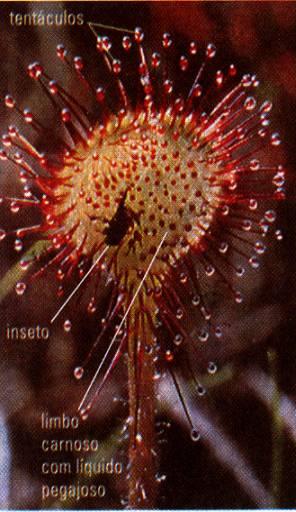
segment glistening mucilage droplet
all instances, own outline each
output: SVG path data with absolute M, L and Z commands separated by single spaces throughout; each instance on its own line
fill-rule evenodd
M 275 151 L 280 142 L 279 134 L 270 132 L 268 116 L 271 107 L 268 101 L 260 105 L 255 97 L 258 81 L 255 76 L 245 75 L 239 80 L 233 63 L 225 70 L 208 71 L 209 63 L 216 55 L 215 45 L 209 43 L 202 52 L 194 41 L 190 42 L 187 53 L 177 56 L 178 73 L 191 77 L 191 82 L 168 73 L 167 61 L 173 58 L 170 53 L 175 40 L 166 32 L 162 38 L 162 52 L 146 52 L 143 30 L 137 28 L 131 36 L 123 35 L 121 48 L 104 34 L 97 34 L 96 43 L 100 59 L 105 63 L 109 89 L 89 77 L 87 60 L 79 56 L 72 57 L 61 44 L 57 49 L 58 58 L 77 75 L 96 114 L 89 114 L 84 104 L 51 77 L 41 63 L 35 62 L 28 67 L 29 76 L 46 91 L 58 112 L 57 123 L 64 128 L 53 134 L 57 149 L 55 156 L 34 146 L 23 133 L 25 128 L 46 134 L 37 114 L 18 104 L 10 94 L 5 97 L 5 104 L 17 118 L 17 129 L 11 130 L 2 138 L 1 161 L 14 164 L 24 188 L 24 197 L 2 197 L 15 216 L 25 208 L 37 208 L 42 218 L 40 225 L 23 227 L 16 233 L 1 229 L 0 238 L 14 237 L 16 251 L 22 250 L 23 237 L 38 233 L 49 242 L 44 251 L 47 261 L 39 270 L 15 286 L 20 297 L 37 276 L 57 266 L 58 295 L 62 297 L 64 285 L 72 274 L 81 279 L 108 245 L 108 249 L 92 275 L 108 275 L 113 284 L 114 290 L 96 341 L 84 362 L 78 362 L 73 375 L 82 383 L 88 374 L 89 363 L 95 358 L 100 341 L 109 337 L 111 343 L 105 355 L 107 370 L 99 371 L 79 412 L 85 420 L 103 386 L 124 354 L 128 354 L 129 421 L 129 506 L 133 508 L 153 506 L 156 498 L 154 479 L 157 467 L 154 425 L 156 375 L 161 375 L 162 369 L 167 368 L 180 403 L 181 413 L 187 417 L 191 439 L 199 440 L 198 426 L 193 424 L 177 372 L 194 375 L 192 360 L 179 357 L 181 353 L 204 346 L 212 335 L 221 346 L 224 330 L 213 322 L 213 315 L 204 290 L 218 275 L 236 304 L 243 303 L 243 295 L 235 286 L 247 266 L 258 269 L 260 256 L 264 251 L 260 236 L 265 237 L 276 218 L 268 203 L 284 196 L 284 169 L 276 162 L 264 161 L 264 150 Z M 138 91 L 136 97 L 124 70 L 132 65 Z M 29 183 L 39 190 L 38 198 L 27 198 Z M 63 329 L 68 333 L 75 319 L 67 315 Z M 193 337 L 189 319 L 194 316 L 198 335 Z M 96 311 L 94 295 L 88 305 L 88 314 Z M 215 373 L 217 364 L 209 362 L 208 373 Z M 241 259 L 239 266 L 232 263 L 233 252 Z M 204 388 L 197 383 L 197 396 L 204 395 Z M 255 249 L 256 257 L 249 251 Z

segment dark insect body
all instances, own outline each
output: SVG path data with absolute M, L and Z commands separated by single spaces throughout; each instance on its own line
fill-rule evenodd
M 260 266 L 259 257 L 267 249 L 264 241 L 276 218 L 275 211 L 268 205 L 284 197 L 285 170 L 269 156 L 264 160 L 266 147 L 280 145 L 279 134 L 270 132 L 268 116 L 272 106 L 268 100 L 258 106 L 255 91 L 259 84 L 256 76 L 245 75 L 238 81 L 235 65 L 214 72 L 210 86 L 205 79 L 206 69 L 217 53 L 213 44 L 207 46 L 201 63 L 196 41 L 191 42 L 187 53 L 178 57 L 178 82 L 170 77 L 169 54 L 174 41 L 167 32 L 162 37 L 162 53 L 147 53 L 143 43 L 144 33 L 139 27 L 122 38 L 123 60 L 114 57 L 111 40 L 106 36 L 96 35 L 98 51 L 105 64 L 117 97 L 116 109 L 110 107 L 107 90 L 92 83 L 84 61 L 79 55 L 71 59 L 62 44 L 57 47 L 58 57 L 76 73 L 83 86 L 98 104 L 100 112 L 95 122 L 90 119 L 86 108 L 48 74 L 41 64 L 35 62 L 28 67 L 28 73 L 41 87 L 56 109 L 64 126 L 64 137 L 57 136 L 57 146 L 63 149 L 55 155 L 45 155 L 30 143 L 16 126 L 11 126 L 2 138 L 1 161 L 14 164 L 24 186 L 24 196 L 19 198 L 2 197 L 14 212 L 27 207 L 37 207 L 42 217 L 41 224 L 0 233 L 2 240 L 8 234 L 15 236 L 15 249 L 21 251 L 24 235 L 38 233 L 49 242 L 44 251 L 48 256 L 47 264 L 26 279 L 29 283 L 52 267 L 57 267 L 58 295 L 63 296 L 63 285 L 76 271 L 82 279 L 95 261 L 99 261 L 93 273 L 107 273 L 114 284 L 114 290 L 98 337 L 83 365 L 74 369 L 75 378 L 81 379 L 101 340 L 108 335 L 117 318 L 122 320 L 80 406 L 81 417 L 86 419 L 103 386 L 123 354 L 128 353 L 129 433 L 129 478 L 128 505 L 133 508 L 151 508 L 156 500 L 157 450 L 154 431 L 156 402 L 155 391 L 158 372 L 166 367 L 189 424 L 193 441 L 199 439 L 198 426 L 193 424 L 178 375 L 189 371 L 200 395 L 205 391 L 196 378 L 191 355 L 195 350 L 209 373 L 216 373 L 216 364 L 203 359 L 203 347 L 211 336 L 221 345 L 222 327 L 214 322 L 206 291 L 213 276 L 218 278 L 223 290 L 238 304 L 243 302 L 243 296 L 236 284 L 243 276 L 247 265 L 255 269 Z M 5 104 L 38 134 L 46 129 L 31 111 L 19 107 L 12 96 L 6 95 Z M 124 65 L 130 61 L 137 63 L 137 85 L 140 89 L 136 101 L 132 100 L 125 82 Z M 15 291 L 22 296 L 28 285 L 20 280 Z M 89 302 L 88 312 L 95 311 L 96 294 Z M 193 72 L 193 78 L 187 88 L 181 82 Z M 23 259 L 20 263 L 26 271 L 32 261 Z M 70 321 L 65 321 L 65 331 L 70 329 Z M 282 236 L 279 230 L 274 230 L 278 240 Z
M 112 219 L 108 223 L 108 227 L 103 231 L 106 235 L 105 243 L 108 245 L 118 245 L 123 239 L 127 233 L 128 229 L 132 227 L 135 220 L 135 216 L 133 212 L 125 207 L 126 192 L 124 196 L 119 204 L 118 208 Z

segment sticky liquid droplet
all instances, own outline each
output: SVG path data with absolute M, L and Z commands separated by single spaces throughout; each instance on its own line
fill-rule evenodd
M 198 306 L 200 303 L 200 297 L 198 295 L 194 295 L 196 296 L 193 296 L 192 301 L 193 306 Z
M 71 321 L 67 319 L 66 321 L 65 319 L 64 326 L 63 324 L 64 330 L 65 332 L 69 332 L 71 330 L 72 326 L 72 325 Z
M 15 287 L 15 292 L 16 290 L 17 295 L 23 295 L 26 289 L 26 284 L 23 282 L 18 282 Z
M 26 271 L 30 265 L 31 261 L 30 263 L 30 260 L 27 260 L 23 259 L 25 260 L 20 260 L 19 264 L 20 264 L 21 269 L 24 271 Z
M 206 391 L 205 387 L 201 384 L 198 384 L 197 388 L 197 392 L 199 396 L 204 396 L 206 392 Z
M 276 212 L 273 210 L 267 210 L 264 215 L 264 216 L 267 221 L 267 222 L 272 223 L 276 220 Z
M 218 325 L 215 329 L 215 335 L 217 338 L 221 338 L 223 334 L 221 327 L 218 327 Z
M 18 213 L 20 209 L 20 207 L 17 203 L 13 201 L 12 203 L 11 201 L 10 210 L 13 213 Z
M 217 370 L 217 366 L 216 363 L 212 362 L 209 362 L 207 369 L 209 374 L 215 374 Z
M 208 340 L 209 334 L 206 330 L 203 330 L 202 332 L 201 330 L 198 336 L 198 339 L 202 342 L 206 342 Z
M 21 252 L 23 248 L 23 244 L 22 240 L 18 239 L 15 239 L 14 246 L 15 251 L 20 252 Z
M 74 370 L 74 377 L 78 380 L 79 380 L 83 377 L 84 373 L 84 371 L 83 367 L 76 367 Z
M 260 263 L 258 259 L 254 256 L 251 256 L 249 259 L 249 263 L 252 268 L 257 269 L 260 267 Z
M 141 444 L 143 441 L 142 435 L 139 433 L 136 435 L 136 440 L 138 444 Z
M 200 437 L 200 433 L 195 429 L 192 429 L 190 434 L 191 440 L 195 442 L 199 441 Z
M 175 345 L 179 346 L 182 343 L 183 339 L 182 335 L 178 333 L 178 335 L 177 333 L 173 341 Z
M 243 298 L 241 292 L 237 291 L 235 293 L 235 302 L 239 304 L 243 302 Z

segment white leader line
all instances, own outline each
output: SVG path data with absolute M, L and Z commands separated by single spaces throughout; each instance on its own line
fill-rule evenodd
M 57 312 L 52 318 L 50 321 L 51 325 L 53 323 L 74 295 L 80 287 L 90 274 L 109 248 L 109 246 L 106 246 L 90 268 L 82 279 L 63 304 Z
M 78 408 L 78 411 L 80 411 L 95 382 L 104 363 L 123 325 L 142 287 L 147 276 L 150 271 L 153 264 L 163 244 L 168 232 L 165 233 L 146 271 L 132 299 L 119 325 L 105 354 L 99 365 L 97 370 L 94 375 L 84 395 Z
M 89 27 L 95 35 L 97 38 L 98 36 L 98 35 L 93 28 L 93 27 L 97 27 L 115 31 L 124 32 L 129 33 L 134 35 L 135 34 L 135 30 L 132 30 L 125 28 L 116 27 L 99 23 L 93 22 L 87 22 L 87 23 Z

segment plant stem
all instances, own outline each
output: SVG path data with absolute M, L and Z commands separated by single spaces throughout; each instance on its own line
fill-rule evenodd
M 142 338 L 137 337 L 138 329 L 135 327 L 141 314 L 138 303 L 133 310 L 131 317 L 131 326 L 128 347 L 128 379 L 129 401 L 129 462 L 130 466 L 129 477 L 129 508 L 153 508 L 156 497 L 156 482 L 155 475 L 156 471 L 155 450 L 155 436 L 154 427 L 155 423 L 154 382 L 154 349 L 151 345 L 152 336 L 146 320 L 142 317 L 143 324 L 140 330 Z M 146 337 L 147 337 L 150 349 L 147 351 Z

